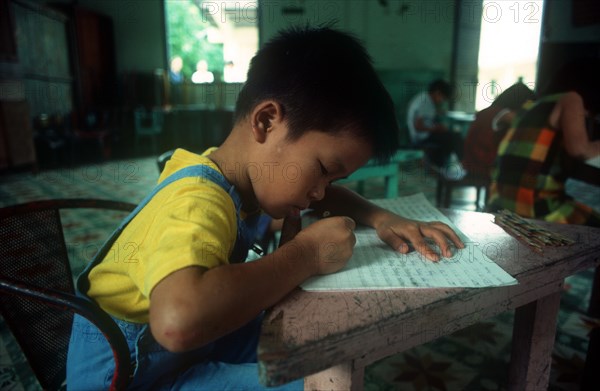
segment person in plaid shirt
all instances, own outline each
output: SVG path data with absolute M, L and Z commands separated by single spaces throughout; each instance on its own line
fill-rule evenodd
M 517 115 L 510 129 L 499 145 L 495 167 L 492 173 L 492 184 L 490 190 L 489 211 L 504 209 L 511 210 L 524 217 L 535 218 L 553 222 L 600 226 L 600 213 L 587 206 L 572 199 L 565 191 L 565 182 L 584 161 L 600 155 L 600 140 L 591 140 L 586 127 L 586 118 L 593 118 L 594 114 L 600 112 L 598 94 L 600 86 L 596 69 L 595 73 L 569 73 L 568 81 L 554 86 L 555 90 L 562 89 L 564 93 L 547 95 L 527 105 Z M 582 81 L 577 83 L 573 82 L 577 77 Z M 582 74 L 591 75 L 581 79 Z

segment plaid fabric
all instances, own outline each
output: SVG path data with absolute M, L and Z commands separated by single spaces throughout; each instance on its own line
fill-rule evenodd
M 491 210 L 508 209 L 524 217 L 537 218 L 555 222 L 600 226 L 600 215 L 591 208 L 575 201 L 566 194 L 564 186 L 569 176 L 570 157 L 566 153 L 563 145 L 562 132 L 548 125 L 548 119 L 560 95 L 553 95 L 539 100 L 525 108 L 518 115 L 513 125 L 499 145 L 495 168 L 492 172 L 492 180 L 489 205 Z

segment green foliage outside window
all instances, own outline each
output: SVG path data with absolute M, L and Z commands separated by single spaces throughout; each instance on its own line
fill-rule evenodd
M 198 61 L 203 59 L 207 61 L 208 65 L 208 70 L 216 74 L 222 74 L 224 65 L 223 48 L 222 44 L 210 43 L 207 38 L 208 31 L 211 26 L 208 20 L 202 17 L 201 0 L 168 0 L 165 2 L 166 6 L 168 49 L 169 61 L 176 56 L 180 56 L 183 61 L 182 73 L 187 81 L 196 70 L 196 65 Z

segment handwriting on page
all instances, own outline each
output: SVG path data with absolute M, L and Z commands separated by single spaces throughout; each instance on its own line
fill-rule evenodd
M 303 289 L 312 291 L 325 290 L 385 289 L 404 288 L 451 287 L 478 287 L 499 286 L 516 284 L 516 280 L 508 274 L 490 259 L 440 212 L 428 202 L 422 194 L 391 200 L 380 200 L 375 203 L 406 217 L 426 221 L 439 220 L 451 226 L 458 234 L 466 245 L 465 249 L 455 251 L 453 257 L 445 258 L 436 263 L 430 261 L 420 254 L 414 251 L 408 254 L 401 254 L 394 251 L 378 238 L 373 229 L 361 228 L 356 230 L 357 241 L 353 256 L 343 270 L 333 274 L 313 277 L 301 285 Z

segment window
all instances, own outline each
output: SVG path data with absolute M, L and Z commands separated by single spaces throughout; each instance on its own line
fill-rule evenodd
M 244 82 L 250 60 L 258 49 L 258 30 L 257 1 L 229 0 L 208 1 L 204 0 L 165 0 L 165 6 L 167 37 L 167 51 L 171 68 L 169 73 L 172 82 L 190 81 L 198 84 L 222 81 L 227 83 Z
M 496 1 L 484 0 L 483 5 L 479 57 L 479 81 L 476 97 L 476 110 L 481 110 L 489 106 L 501 92 L 518 81 L 525 83 L 530 89 L 535 90 L 538 50 L 540 43 L 540 33 L 542 20 L 543 0 L 513 1 Z

